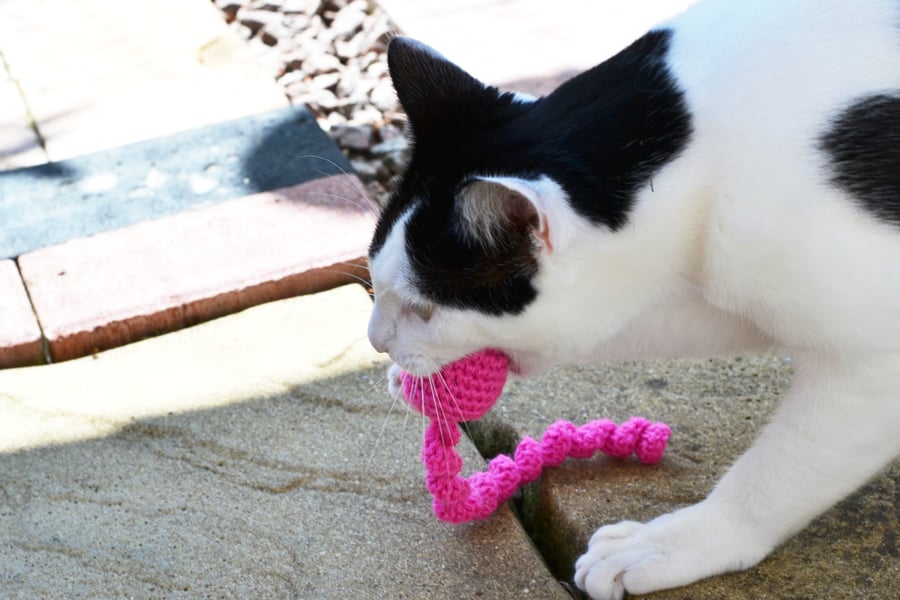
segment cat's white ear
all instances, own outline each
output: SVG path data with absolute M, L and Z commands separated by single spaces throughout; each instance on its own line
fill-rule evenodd
M 510 227 L 519 231 L 528 230 L 540 244 L 544 252 L 550 253 L 554 252 L 554 240 L 559 237 L 551 235 L 551 223 L 546 207 L 550 198 L 546 196 L 556 192 L 560 188 L 545 178 L 536 181 L 511 177 L 480 177 L 468 182 L 458 194 L 457 201 L 461 227 L 472 239 L 486 245 L 496 245 Z

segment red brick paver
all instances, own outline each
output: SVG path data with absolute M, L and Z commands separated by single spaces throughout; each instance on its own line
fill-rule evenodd
M 20 269 L 45 332 L 53 361 L 74 358 L 228 314 L 264 302 L 317 291 L 366 276 L 365 257 L 377 210 L 355 176 L 342 175 L 315 180 L 290 188 L 250 196 L 35 251 L 19 258 Z
M 1 260 L 0 265 L 0 368 L 38 364 L 43 361 L 41 332 L 15 262 L 11 260 Z

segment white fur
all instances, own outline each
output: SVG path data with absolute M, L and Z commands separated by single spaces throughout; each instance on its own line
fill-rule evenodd
M 525 374 L 562 362 L 728 354 L 774 348 L 794 355 L 797 376 L 770 424 L 703 502 L 642 524 L 626 522 L 599 529 L 577 564 L 576 583 L 597 600 L 685 585 L 704 577 L 753 565 L 820 513 L 864 483 L 900 453 L 900 230 L 876 220 L 828 183 L 823 157 L 815 142 L 835 112 L 860 96 L 900 88 L 900 4 L 894 0 L 760 0 L 741 2 L 706 0 L 666 25 L 675 30 L 668 64 L 685 92 L 694 127 L 694 139 L 681 157 L 654 176 L 653 185 L 640 191 L 628 225 L 615 233 L 592 226 L 576 216 L 558 189 L 554 201 L 538 194 L 541 209 L 556 243 L 539 257 L 538 299 L 519 316 L 492 317 L 439 307 L 428 324 L 402 312 L 404 304 L 421 300 L 405 285 L 401 222 L 371 264 L 376 293 L 373 342 L 403 366 L 422 374 L 478 348 L 492 346 L 506 350 Z

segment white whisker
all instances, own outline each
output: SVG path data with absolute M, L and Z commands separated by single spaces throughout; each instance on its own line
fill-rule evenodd
M 354 269 L 357 269 L 364 272 L 368 273 L 369 265 L 367 260 L 364 259 L 359 262 L 351 261 L 342 261 L 334 264 Z M 369 282 L 370 286 L 371 288 L 371 282 Z
M 371 288 L 371 282 L 365 278 L 351 272 L 337 269 L 327 269 L 327 272 L 332 273 L 343 275 L 355 280 L 360 283 L 367 288 Z
M 356 177 L 355 173 L 349 172 L 336 162 L 321 155 L 306 154 L 304 155 L 298 155 L 294 158 L 301 159 L 316 159 L 328 163 L 343 174 L 349 176 Z M 362 186 L 348 182 L 344 184 L 361 197 L 368 199 L 369 195 Z M 374 216 L 379 217 L 378 210 L 370 203 L 367 202 L 363 205 L 357 205 L 361 208 L 367 208 Z M 329 177 L 331 174 L 317 168 L 317 172 L 324 177 Z M 344 199 L 352 201 L 349 197 Z
M 445 427 L 448 429 L 455 425 L 455 420 L 448 418 L 447 413 L 447 408 L 443 403 L 438 400 L 438 396 L 435 384 L 435 376 L 433 375 L 427 379 L 431 387 L 435 407 L 435 411 L 438 420 L 441 425 L 439 429 L 441 436 L 441 442 L 442 450 L 446 459 L 453 450 L 449 447 L 449 443 L 444 434 Z
M 402 391 L 396 394 L 391 394 L 391 402 L 389 405 L 388 410 L 383 420 L 378 434 L 377 434 L 374 446 L 377 450 L 380 446 L 388 425 L 392 413 L 400 398 Z M 379 387 L 387 380 L 387 374 L 385 374 L 377 381 L 372 384 L 372 388 Z M 371 462 L 375 456 L 375 452 L 371 452 L 366 462 L 367 467 L 371 465 Z
M 326 199 L 331 199 L 345 201 L 350 203 L 357 208 L 362 209 L 376 217 L 380 216 L 378 209 L 373 206 L 367 201 L 357 199 L 337 194 L 330 194 L 322 192 L 317 192 L 308 195 Z
M 446 380 L 442 372 L 438 371 L 436 374 L 440 382 L 443 386 L 450 401 L 451 406 L 455 409 L 458 418 L 456 420 L 460 425 L 467 436 L 471 439 L 472 435 L 468 423 L 464 418 L 463 411 L 456 398 L 446 381 Z

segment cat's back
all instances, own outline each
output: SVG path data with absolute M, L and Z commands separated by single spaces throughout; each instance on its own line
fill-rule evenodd
M 664 25 L 674 30 L 668 60 L 694 111 L 699 125 L 709 124 L 735 130 L 752 123 L 754 131 L 762 124 L 770 124 L 783 130 L 820 126 L 823 115 L 832 114 L 857 97 L 886 90 L 900 90 L 900 2 L 893 0 L 761 0 L 738 2 L 731 0 L 702 0 L 685 13 Z
M 755 315 L 764 327 L 785 341 L 800 345 L 815 343 L 865 347 L 879 340 L 889 345 L 900 343 L 900 182 L 900 3 L 896 0 L 759 0 L 752 2 L 705 0 L 668 24 L 673 31 L 668 63 L 685 95 L 693 123 L 692 145 L 681 164 L 708 179 L 710 205 L 706 272 L 710 283 L 708 294 L 715 303 Z

